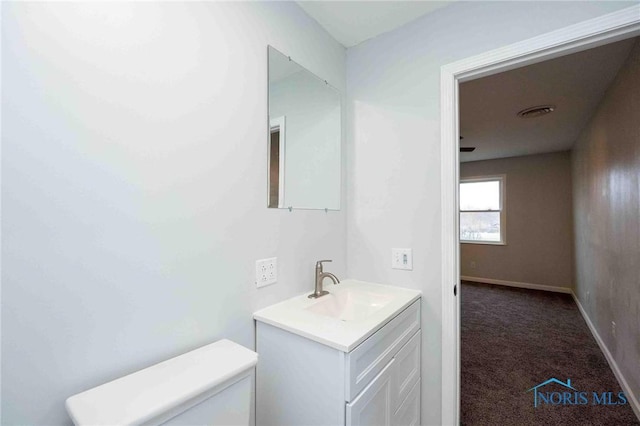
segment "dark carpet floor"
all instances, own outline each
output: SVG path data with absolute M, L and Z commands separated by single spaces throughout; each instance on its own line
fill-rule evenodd
M 461 294 L 461 424 L 465 426 L 488 425 L 640 425 L 630 405 L 609 405 L 593 404 L 593 392 L 613 392 L 611 402 L 618 402 L 617 394 L 622 390 L 574 302 L 571 295 L 493 285 L 463 282 Z M 555 383 L 539 388 L 543 392 L 570 392 L 567 404 L 544 404 L 539 398 L 538 408 L 534 407 L 534 394 L 526 391 L 551 378 L 566 382 L 569 378 L 571 386 L 587 398 L 588 404 L 581 404 L 584 400 L 569 389 Z

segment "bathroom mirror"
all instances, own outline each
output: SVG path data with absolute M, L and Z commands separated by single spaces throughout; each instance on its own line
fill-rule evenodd
M 280 52 L 269 45 L 268 50 L 268 101 L 269 121 L 268 144 L 268 208 L 340 210 L 341 142 L 341 97 L 339 91 Z

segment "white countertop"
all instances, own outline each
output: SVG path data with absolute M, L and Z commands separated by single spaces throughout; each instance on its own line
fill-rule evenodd
M 421 297 L 421 291 L 348 279 L 336 285 L 328 284 L 323 288 L 331 293 L 318 299 L 311 299 L 307 297 L 313 290 L 306 293 L 262 309 L 254 313 L 255 320 L 280 328 L 344 352 L 349 352 L 378 330 L 399 313 L 415 301 Z M 317 303 L 322 303 L 324 298 L 339 297 L 338 293 L 347 291 L 352 293 L 361 291 L 371 294 L 378 294 L 391 299 L 383 307 L 364 319 L 350 320 L 343 320 L 311 312 L 308 308 Z

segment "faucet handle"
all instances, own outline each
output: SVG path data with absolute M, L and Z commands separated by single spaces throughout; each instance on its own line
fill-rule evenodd
M 320 260 L 316 262 L 316 268 L 322 270 L 322 263 L 328 262 L 332 262 L 332 260 Z

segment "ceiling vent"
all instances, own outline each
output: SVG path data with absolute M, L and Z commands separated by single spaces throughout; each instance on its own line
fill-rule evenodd
M 517 115 L 522 118 L 530 118 L 542 116 L 550 113 L 554 111 L 556 107 L 553 105 L 542 105 L 540 106 L 531 107 L 518 112 Z

